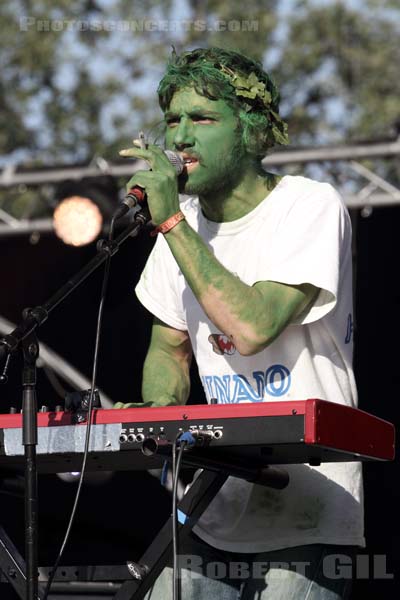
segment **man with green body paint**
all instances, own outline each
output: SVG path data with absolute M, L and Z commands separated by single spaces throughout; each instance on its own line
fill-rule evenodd
M 179 177 L 160 147 L 130 148 L 119 154 L 148 161 L 152 171 L 138 171 L 127 185 L 146 188 L 152 221 L 161 231 L 136 290 L 139 299 L 155 316 L 150 344 L 143 371 L 143 405 L 185 404 L 190 390 L 189 368 L 194 350 L 207 399 L 214 397 L 220 402 L 281 401 L 317 397 L 355 406 L 356 393 L 351 366 L 351 234 L 348 215 L 337 193 L 329 186 L 301 177 L 279 177 L 263 170 L 260 160 L 274 143 L 287 143 L 286 126 L 279 117 L 277 89 L 259 64 L 240 54 L 215 48 L 194 50 L 172 58 L 158 91 L 166 123 L 166 148 L 179 153 L 186 163 Z M 213 595 L 237 599 L 238 589 L 244 598 L 323 598 L 327 600 L 345 597 L 349 582 L 323 572 L 324 554 L 363 545 L 360 465 L 342 464 L 317 467 L 299 465 L 289 466 L 290 484 L 286 490 L 276 491 L 231 478 L 203 516 L 185 552 L 201 558 L 200 574 L 183 569 L 184 597 L 194 600 Z M 252 568 L 244 580 L 230 575 L 229 564 L 247 559 L 248 565 L 269 564 L 259 577 Z M 155 585 L 151 598 L 169 598 L 164 584 L 171 579 L 167 568 Z M 219 560 L 225 564 L 225 577 L 213 577 L 206 566 Z M 275 559 L 286 565 L 283 578 L 282 571 L 271 566 Z M 308 566 L 304 573 L 295 566 L 301 563 Z M 180 201 L 179 192 L 190 197 Z

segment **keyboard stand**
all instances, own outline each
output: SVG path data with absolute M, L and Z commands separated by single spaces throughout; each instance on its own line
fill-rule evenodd
M 194 452 L 186 452 L 183 458 L 183 465 L 203 469 L 178 504 L 178 527 L 179 541 L 183 541 L 191 531 L 197 521 L 230 475 L 260 484 L 282 489 L 288 482 L 287 472 L 282 469 L 265 465 L 259 465 L 253 468 L 238 465 L 237 457 L 220 456 L 217 460 L 198 455 Z M 153 584 L 172 556 L 172 517 L 170 517 L 137 563 L 127 561 L 126 572 L 126 579 L 113 597 L 113 600 L 141 600 Z M 0 568 L 21 599 L 25 600 L 26 588 L 26 564 L 4 531 L 0 526 Z M 42 599 L 45 580 L 41 579 L 38 591 L 38 599 Z M 116 579 L 121 579 L 121 568 L 116 565 L 115 570 Z M 108 571 L 110 581 L 113 581 L 113 566 Z M 59 570 L 63 571 L 66 567 L 59 566 Z M 46 569 L 40 568 L 41 573 L 46 572 Z
M 114 597 L 114 600 L 141 600 L 145 595 L 172 556 L 172 517 L 170 517 L 161 529 L 140 560 L 133 568 L 137 567 L 136 571 L 138 578 L 129 580 L 124 583 Z M 178 529 L 180 542 L 186 538 L 201 515 L 218 492 L 228 477 L 226 473 L 203 470 L 191 486 L 178 505 Z
M 178 531 L 180 541 L 184 540 L 190 532 L 197 521 L 230 475 L 267 486 L 282 489 L 288 484 L 289 478 L 287 472 L 279 467 L 270 467 L 266 465 L 259 465 L 253 468 L 238 465 L 237 457 L 219 456 L 217 460 L 198 455 L 194 452 L 186 452 L 183 458 L 183 464 L 187 466 L 203 468 L 201 472 L 182 499 L 178 506 L 178 516 L 179 520 Z M 172 556 L 172 517 L 170 517 L 137 564 L 132 565 L 138 579 L 125 582 L 114 597 L 114 600 L 141 600 L 155 581 Z
M 0 569 L 8 581 L 22 600 L 25 600 L 26 596 L 26 588 L 27 584 L 26 575 L 26 567 L 25 562 L 3 528 L 0 525 Z M 40 591 L 38 597 L 41 598 Z

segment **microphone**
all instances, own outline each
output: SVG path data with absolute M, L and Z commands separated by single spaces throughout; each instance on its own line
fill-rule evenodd
M 118 206 L 113 215 L 113 220 L 121 218 L 124 215 L 132 208 L 139 204 L 143 203 L 145 200 L 146 194 L 144 189 L 139 186 L 135 186 L 129 190 L 121 204 Z M 179 154 L 169 150 L 164 150 L 164 153 L 170 162 L 175 167 L 176 173 L 179 175 L 183 170 L 184 166 L 184 162 Z

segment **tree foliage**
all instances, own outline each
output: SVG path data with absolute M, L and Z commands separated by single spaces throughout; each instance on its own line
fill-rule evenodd
M 292 138 L 298 142 L 321 141 L 328 143 L 334 141 L 344 142 L 353 139 L 379 139 L 394 136 L 400 124 L 399 111 L 400 79 L 399 75 L 400 53 L 399 39 L 400 27 L 400 8 L 398 4 L 373 0 L 361 3 L 358 9 L 349 7 L 350 3 L 336 2 L 321 6 L 317 3 L 307 0 L 300 0 L 288 20 L 288 34 L 283 44 L 277 71 L 281 80 Z
M 229 14 L 225 4 L 214 0 L 208 4 L 192 0 L 186 5 L 187 17 L 183 20 L 174 3 L 124 0 L 101 1 L 91 0 L 35 0 L 4 2 L 0 8 L 0 29 L 1 69 L 0 74 L 1 110 L 0 154 L 5 155 L 19 150 L 21 156 L 42 161 L 85 161 L 100 153 L 115 159 L 115 152 L 122 139 L 131 138 L 140 126 L 152 126 L 158 117 L 155 93 L 156 86 L 173 43 L 178 49 L 207 43 L 226 45 L 248 51 L 260 57 L 273 27 L 273 2 L 254 0 Z M 212 30 L 217 20 L 249 20 L 249 16 L 258 23 L 258 31 L 207 31 L 207 22 Z
M 399 34 L 400 8 L 395 0 L 367 0 L 363 2 L 295 0 L 285 4 L 274 0 L 249 0 L 245 3 L 229 4 L 222 0 L 136 0 L 8 0 L 0 5 L 0 155 L 6 161 L 39 164 L 89 162 L 96 154 L 115 161 L 117 150 L 129 142 L 139 129 L 151 130 L 160 119 L 155 91 L 173 44 L 179 50 L 213 45 L 240 50 L 263 61 L 281 88 L 283 117 L 289 122 L 291 142 L 297 144 L 342 142 L 394 136 L 399 130 L 400 62 Z M 290 9 L 283 12 L 282 3 Z

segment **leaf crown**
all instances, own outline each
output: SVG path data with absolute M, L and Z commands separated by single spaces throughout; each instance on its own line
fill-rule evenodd
M 256 107 L 260 108 L 263 107 L 268 113 L 272 128 L 272 135 L 276 144 L 287 145 L 289 141 L 287 130 L 287 125 L 280 116 L 278 112 L 272 109 L 272 104 L 275 104 L 278 98 L 273 98 L 272 93 L 267 88 L 265 82 L 261 81 L 253 71 L 248 76 L 237 73 L 225 65 L 220 65 L 220 70 L 229 80 L 230 84 L 234 87 L 236 96 L 245 99 L 241 104 L 246 112 L 250 112 Z
M 276 144 L 288 144 L 287 125 L 279 115 L 279 92 L 273 81 L 258 62 L 238 52 L 215 47 L 210 48 L 200 48 L 177 55 L 174 47 L 167 66 L 167 70 L 158 87 L 159 102 L 163 111 L 168 107 L 175 92 L 181 88 L 193 86 L 198 93 L 215 100 L 219 99 L 236 104 L 240 111 L 240 118 L 246 129 L 248 140 L 256 148 L 256 153 L 261 155 L 270 147 Z

